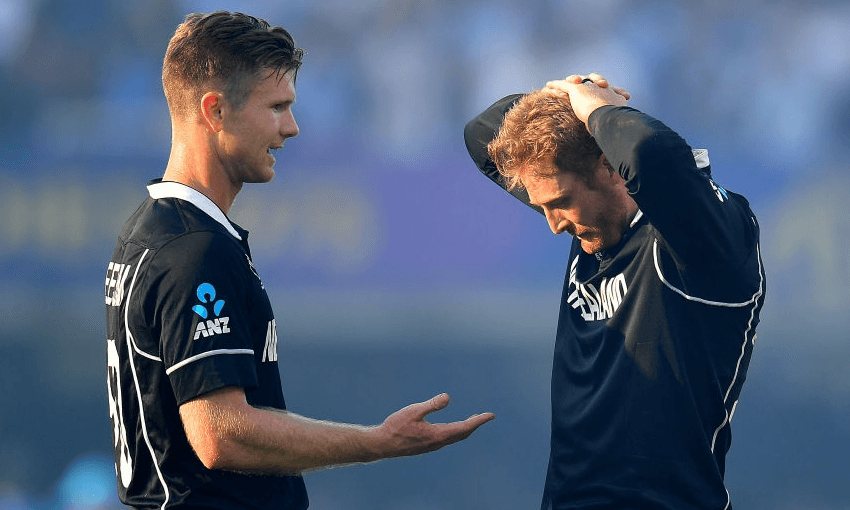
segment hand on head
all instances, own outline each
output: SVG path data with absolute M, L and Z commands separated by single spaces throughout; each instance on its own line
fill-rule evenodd
M 591 113 L 596 109 L 602 106 L 608 105 L 625 106 L 627 100 L 631 97 L 628 91 L 622 88 L 612 87 L 607 79 L 595 73 L 587 75 L 571 75 L 561 80 L 555 80 L 547 82 L 546 89 L 554 94 L 568 95 L 573 109 L 577 117 L 586 124 Z

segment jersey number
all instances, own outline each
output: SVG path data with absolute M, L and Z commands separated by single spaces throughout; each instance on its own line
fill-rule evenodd
M 123 420 L 122 399 L 119 374 L 119 357 L 114 339 L 108 339 L 107 344 L 107 380 L 109 404 L 109 412 L 112 424 L 112 433 L 116 459 L 116 474 L 125 489 L 129 486 L 132 474 L 132 461 L 128 444 L 126 430 Z

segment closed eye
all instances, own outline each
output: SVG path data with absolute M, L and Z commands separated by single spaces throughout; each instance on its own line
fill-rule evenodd
M 569 207 L 571 201 L 569 196 L 562 196 L 553 199 L 547 202 L 541 204 L 531 203 L 531 205 L 537 206 L 542 208 L 551 209 L 565 209 Z
M 568 207 L 571 201 L 570 201 L 569 197 L 561 197 L 552 201 L 551 201 L 545 205 L 551 208 L 563 209 Z

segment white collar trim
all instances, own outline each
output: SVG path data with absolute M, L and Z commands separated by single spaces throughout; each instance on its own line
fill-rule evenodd
M 229 233 L 239 240 L 243 240 L 234 228 L 220 208 L 214 204 L 214 202 L 198 191 L 184 184 L 170 181 L 160 181 L 147 186 L 151 198 L 155 199 L 168 198 L 177 198 L 191 203 L 200 209 L 227 229 Z
M 708 149 L 693 149 L 692 153 L 694 157 L 696 165 L 698 169 L 704 169 L 710 166 L 710 162 L 708 153 Z
M 630 224 L 630 228 L 635 226 L 637 223 L 641 218 L 643 214 L 641 210 L 639 208 L 637 212 L 635 215 Z

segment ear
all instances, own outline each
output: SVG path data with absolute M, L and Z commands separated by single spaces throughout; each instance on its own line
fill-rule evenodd
M 603 153 L 599 158 L 599 165 L 604 167 L 608 172 L 608 173 L 612 175 L 616 172 L 615 171 L 613 167 L 607 159 Z
M 223 98 L 221 94 L 216 92 L 207 92 L 202 98 L 200 104 L 201 111 L 200 112 L 201 121 L 209 132 L 214 133 L 223 130 L 223 109 L 225 105 L 223 103 Z

